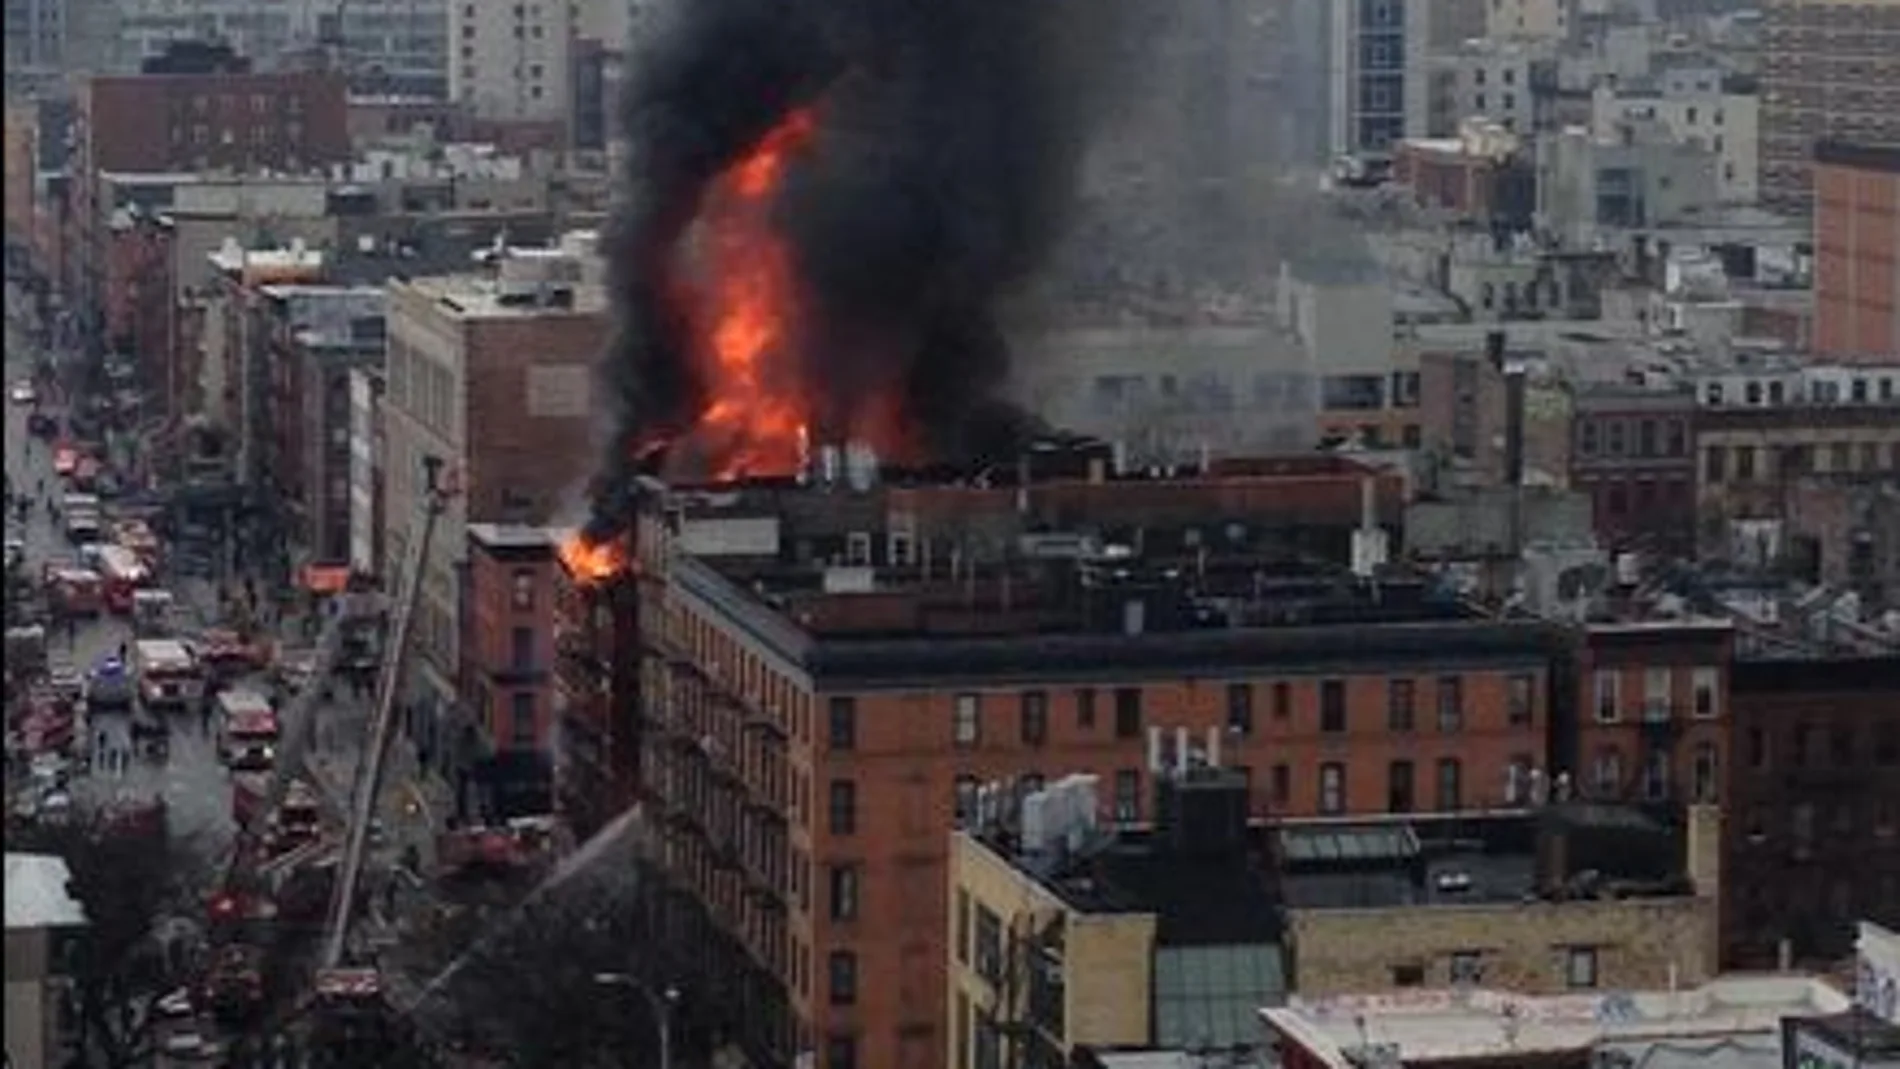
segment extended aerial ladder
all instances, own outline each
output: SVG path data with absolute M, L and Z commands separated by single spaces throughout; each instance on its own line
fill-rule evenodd
M 339 969 L 344 964 L 356 899 L 390 745 L 395 735 L 397 697 L 405 679 L 411 651 L 411 633 L 438 518 L 447 507 L 450 492 L 441 483 L 442 459 L 428 455 L 423 458 L 425 483 L 420 530 L 411 538 L 401 578 L 403 588 L 396 603 L 369 731 L 358 764 L 345 833 L 345 841 L 318 964 L 320 984 L 323 972 Z

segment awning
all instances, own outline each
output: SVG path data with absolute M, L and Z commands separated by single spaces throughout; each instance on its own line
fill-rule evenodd
M 300 584 L 307 591 L 318 594 L 335 594 L 346 591 L 350 577 L 350 568 L 346 565 L 327 565 L 311 564 L 303 567 L 300 578 Z

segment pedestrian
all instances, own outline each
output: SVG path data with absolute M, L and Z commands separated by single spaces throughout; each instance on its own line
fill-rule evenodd
M 121 641 L 118 647 L 118 659 L 121 665 L 128 664 L 128 643 Z
M 66 618 L 68 644 L 70 648 L 76 648 L 77 617 L 69 614 Z
M 211 734 L 212 711 L 211 700 L 208 696 L 201 704 L 200 716 L 201 724 L 201 733 L 208 738 Z

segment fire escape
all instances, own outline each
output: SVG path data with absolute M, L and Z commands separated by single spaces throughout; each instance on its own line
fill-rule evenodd
M 788 1064 L 792 1057 L 792 1022 L 784 980 L 789 964 L 788 891 L 790 880 L 785 710 L 765 708 L 759 693 L 742 694 L 736 679 L 715 678 L 678 640 L 656 627 L 646 649 L 652 687 L 643 703 L 643 800 L 652 808 L 661 831 L 662 899 L 650 913 L 672 940 L 667 953 L 704 985 L 704 1003 L 721 1008 L 747 1048 L 771 1064 Z
M 1069 1063 L 1061 1047 L 1066 1028 L 1065 921 L 1061 914 L 1048 915 L 1025 909 L 1011 916 L 1005 934 L 1007 944 L 996 985 L 994 1019 L 1000 1045 L 997 1069 L 1061 1069 Z

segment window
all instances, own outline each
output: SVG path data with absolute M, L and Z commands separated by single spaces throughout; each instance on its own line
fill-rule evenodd
M 511 579 L 511 607 L 518 611 L 533 610 L 535 599 L 535 572 L 528 568 L 518 568 L 513 571 Z
M 536 725 L 535 694 L 530 691 L 518 691 L 513 693 L 511 700 L 511 738 L 513 746 L 517 748 L 530 748 L 535 745 L 537 736 Z
M 857 1069 L 857 1038 L 850 1034 L 831 1034 L 826 1040 L 825 1069 Z
M 1693 760 L 1693 797 L 1698 802 L 1715 802 L 1718 792 L 1719 759 L 1716 745 L 1710 741 L 1697 744 Z
M 1048 731 L 1048 694 L 1042 691 L 1028 691 L 1021 694 L 1020 717 L 1020 739 L 1025 745 L 1040 746 L 1046 742 Z
M 1717 694 L 1719 679 L 1719 669 L 1712 667 L 1699 667 L 1694 670 L 1693 679 L 1693 716 L 1700 718 L 1711 718 L 1718 715 Z
M 1141 689 L 1134 687 L 1124 687 L 1115 689 L 1115 733 L 1118 738 L 1135 738 L 1141 734 L 1143 715 Z
M 1320 731 L 1326 734 L 1343 734 L 1346 730 L 1347 716 L 1345 683 L 1341 680 L 1324 680 L 1321 684 L 1321 702 Z
M 1595 948 L 1585 947 L 1573 947 L 1568 950 L 1566 957 L 1566 985 L 1573 989 L 1585 989 L 1597 987 L 1597 956 Z
M 1438 727 L 1441 732 L 1450 733 L 1460 731 L 1463 725 L 1462 692 L 1462 678 L 1457 676 L 1443 676 L 1438 681 Z
M 1345 810 L 1346 770 L 1344 764 L 1337 762 L 1327 762 L 1320 766 L 1318 807 L 1321 815 L 1341 815 Z
M 1509 722 L 1513 725 L 1528 725 L 1534 722 L 1534 676 L 1530 673 L 1518 673 L 1510 676 L 1507 682 L 1507 701 Z
M 1422 964 L 1415 962 L 1394 965 L 1391 967 L 1392 987 L 1419 987 L 1425 984 L 1425 969 Z
M 1452 953 L 1449 963 L 1449 979 L 1453 985 L 1473 985 L 1483 982 L 1483 964 L 1482 953 L 1475 951 L 1459 951 Z
M 1644 760 L 1643 791 L 1645 799 L 1651 801 L 1662 801 L 1668 797 L 1670 788 L 1670 769 L 1667 752 L 1660 749 L 1652 749 L 1646 753 Z
M 1851 767 L 1855 762 L 1855 739 L 1852 726 L 1836 722 L 1829 732 L 1832 764 L 1839 767 Z
M 953 728 L 953 741 L 958 748 L 973 748 L 980 743 L 980 695 L 973 693 L 962 693 L 955 697 Z
M 1644 701 L 1643 714 L 1646 721 L 1657 722 L 1670 720 L 1671 670 L 1666 667 L 1653 667 L 1646 669 L 1644 677 Z
M 1414 731 L 1416 690 L 1415 681 L 1411 679 L 1393 679 L 1388 682 L 1388 729 L 1396 734 Z
M 1900 764 L 1900 723 L 1889 720 L 1875 725 L 1872 752 L 1873 761 L 1877 766 L 1884 767 Z
M 855 698 L 850 696 L 835 696 L 830 699 L 828 705 L 828 740 L 831 749 L 838 751 L 849 751 L 856 748 L 856 713 Z
M 972 904 L 968 891 L 959 887 L 956 897 L 955 933 L 957 960 L 966 965 L 970 962 L 971 938 Z
M 987 906 L 978 904 L 975 916 L 975 968 L 978 974 L 993 983 L 1001 979 L 1003 971 L 1003 939 L 1002 924 L 999 915 Z
M 1140 773 L 1138 769 L 1121 769 L 1115 775 L 1114 802 L 1114 817 L 1119 822 L 1131 822 L 1140 819 Z
M 835 835 L 850 835 L 856 832 L 856 790 L 854 781 L 846 779 L 830 781 L 828 796 L 828 830 Z
M 1768 742 L 1765 731 L 1759 727 L 1750 727 L 1747 738 L 1750 767 L 1757 770 L 1765 769 L 1769 762 Z
M 1290 800 L 1292 790 L 1290 765 L 1279 763 L 1272 766 L 1271 771 L 1270 795 L 1273 803 L 1283 808 Z
M 1597 421 L 1587 419 L 1579 422 L 1579 453 L 1586 457 L 1594 457 L 1599 451 L 1599 434 Z
M 964 774 L 957 777 L 953 786 L 953 797 L 955 817 L 959 824 L 964 825 L 974 823 L 977 817 L 978 780 L 972 775 Z
M 531 671 L 534 666 L 534 658 L 535 637 L 533 629 L 528 627 L 514 627 L 511 634 L 511 667 L 516 671 Z
M 1705 468 L 1706 480 L 1713 484 L 1722 482 L 1726 475 L 1726 469 L 1727 449 L 1721 446 L 1710 446 L 1705 449 Z
M 1083 687 L 1076 690 L 1076 715 L 1078 730 L 1093 730 L 1096 720 L 1096 691 L 1092 688 Z
M 1735 450 L 1736 470 L 1736 479 L 1746 482 L 1754 480 L 1756 473 L 1756 449 L 1751 446 L 1736 446 Z
M 1620 675 L 1615 669 L 1599 669 L 1594 674 L 1594 687 L 1596 718 L 1599 723 L 1616 723 L 1620 718 Z
M 1616 748 L 1604 748 L 1597 753 L 1594 759 L 1592 771 L 1593 796 L 1610 800 L 1621 796 L 1623 776 L 1621 754 Z
M 1414 807 L 1414 765 L 1409 759 L 1390 762 L 1388 781 L 1388 811 L 1394 813 L 1410 813 Z
M 857 960 L 854 952 L 842 950 L 830 953 L 828 962 L 829 1003 L 834 1006 L 853 1006 L 857 1000 Z
M 1291 715 L 1292 701 L 1290 684 L 1284 681 L 1273 683 L 1272 693 L 1273 697 L 1273 715 L 1276 720 L 1288 720 Z
M 1250 735 L 1253 729 L 1253 686 L 1247 683 L 1233 683 L 1227 687 L 1227 727 L 1230 733 L 1244 737 Z
M 1445 758 L 1438 761 L 1435 807 L 1438 811 L 1451 812 L 1458 811 L 1462 807 L 1461 786 L 1461 765 L 1457 758 Z
M 856 920 L 859 914 L 859 895 L 862 869 L 856 864 L 840 864 L 831 866 L 829 870 L 829 914 L 832 921 L 846 922 Z

